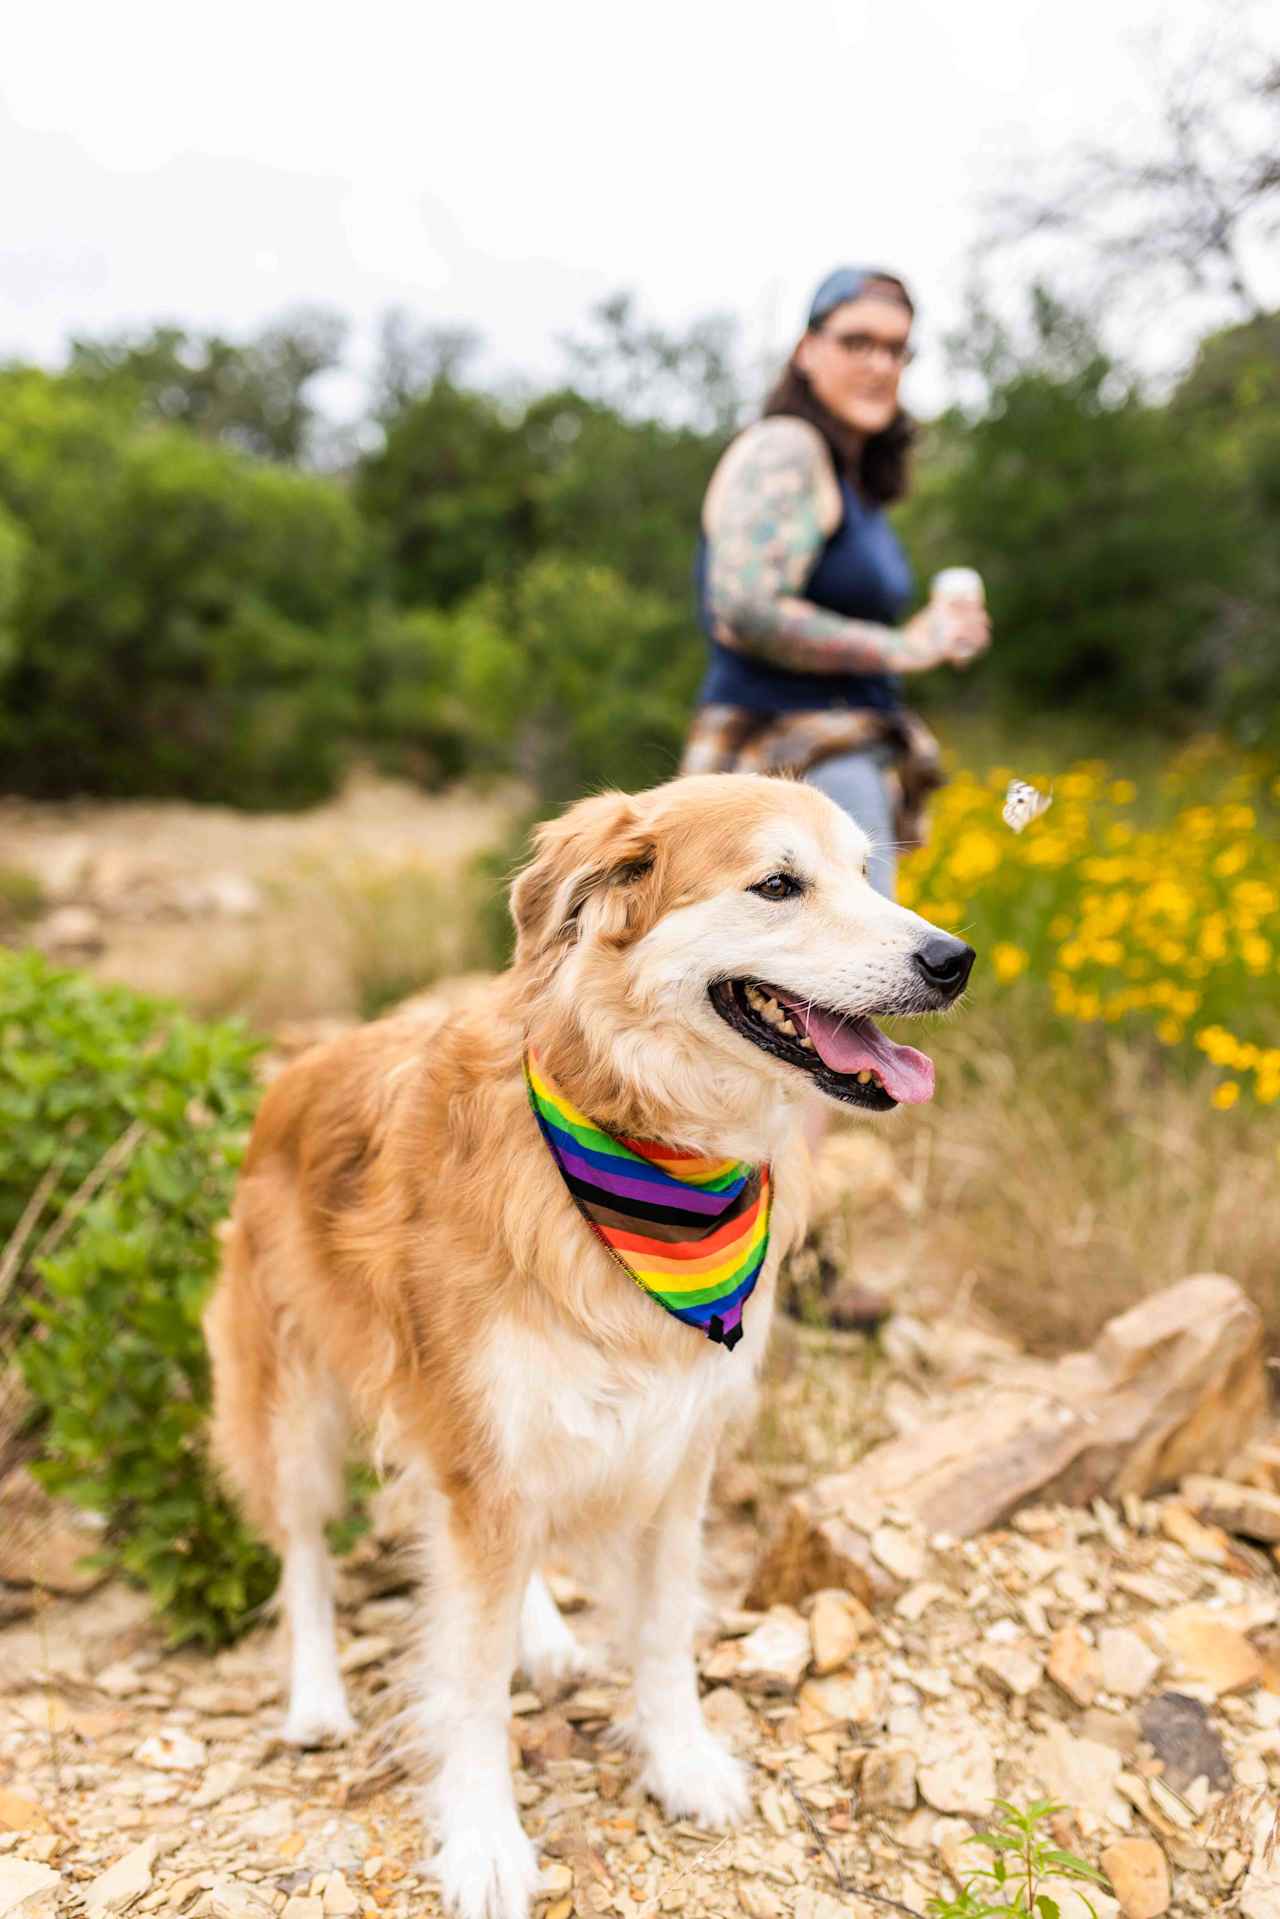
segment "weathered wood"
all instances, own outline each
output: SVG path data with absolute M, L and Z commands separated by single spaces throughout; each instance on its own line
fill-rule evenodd
M 916 1524 L 926 1533 L 965 1537 L 1000 1523 L 1027 1501 L 1085 1504 L 1097 1496 L 1150 1493 L 1176 1485 L 1187 1473 L 1215 1474 L 1247 1442 L 1265 1412 L 1262 1316 L 1233 1281 L 1221 1275 L 1197 1275 L 1159 1292 L 1106 1324 L 1094 1349 L 1051 1362 L 1023 1361 L 1006 1369 L 952 1412 L 876 1448 L 848 1472 L 824 1478 L 791 1498 L 757 1571 L 747 1604 L 761 1607 L 798 1601 L 821 1587 L 843 1586 L 865 1600 L 885 1590 L 886 1576 L 870 1551 L 870 1540 L 887 1516 Z

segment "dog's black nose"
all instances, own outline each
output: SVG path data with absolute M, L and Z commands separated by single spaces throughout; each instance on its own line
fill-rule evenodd
M 953 998 L 962 991 L 968 979 L 976 956 L 974 950 L 962 941 L 941 933 L 930 935 L 912 956 L 915 966 L 930 986 Z

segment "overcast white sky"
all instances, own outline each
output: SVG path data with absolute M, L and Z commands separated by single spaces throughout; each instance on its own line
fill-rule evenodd
M 70 332 L 98 333 L 166 318 L 243 333 L 297 302 L 332 304 L 355 320 L 357 365 L 382 310 L 399 303 L 427 322 L 472 323 L 490 340 L 490 370 L 541 375 L 556 365 L 555 340 L 608 291 L 631 287 L 654 318 L 675 325 L 716 309 L 737 314 L 753 351 L 790 342 L 815 282 L 835 263 L 858 258 L 897 265 L 919 294 L 924 327 L 911 400 L 926 412 L 943 394 L 937 334 L 957 313 L 978 193 L 1081 138 L 1140 140 L 1146 112 L 1144 33 L 1184 40 L 1208 17 L 1206 0 L 978 0 L 800 0 L 760 7 L 738 0 L 652 0 L 640 8 L 580 0 L 460 5 L 225 0 L 198 10 L 177 0 L 42 0 L 7 19 L 0 89 L 0 355 L 57 360 Z M 1186 318 L 1173 310 L 1146 344 L 1157 361 L 1185 342 Z

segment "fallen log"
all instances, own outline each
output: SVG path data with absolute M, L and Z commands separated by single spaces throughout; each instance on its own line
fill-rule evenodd
M 999 1524 L 1026 1502 L 1084 1504 L 1095 1498 L 1151 1493 L 1170 1488 L 1192 1472 L 1212 1476 L 1249 1440 L 1264 1414 L 1266 1399 L 1262 1317 L 1234 1281 L 1207 1273 L 1170 1286 L 1107 1323 L 1093 1349 L 1054 1361 L 1019 1361 L 964 1398 L 956 1409 L 872 1450 L 851 1470 L 825 1478 L 791 1496 L 755 1574 L 747 1606 L 795 1605 L 811 1591 L 840 1586 L 865 1599 L 897 1589 L 873 1543 L 886 1521 L 962 1538 Z

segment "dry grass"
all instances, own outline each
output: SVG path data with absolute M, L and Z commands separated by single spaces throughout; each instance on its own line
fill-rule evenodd
M 939 1093 L 929 1107 L 899 1112 L 883 1129 L 905 1184 L 865 1213 L 849 1254 L 858 1279 L 908 1294 L 926 1312 L 937 1313 L 963 1293 L 1034 1348 L 1047 1351 L 1089 1342 L 1105 1320 L 1141 1297 L 1192 1272 L 1214 1270 L 1237 1279 L 1280 1335 L 1280 1204 L 1275 1115 L 1253 1106 L 1222 1112 L 1209 1104 L 1217 1076 L 1208 1066 L 1185 1075 L 1155 1044 L 1104 1029 L 1074 1029 L 1068 1042 L 1045 1021 L 1033 985 L 1023 993 L 1003 995 L 999 1012 L 981 1002 L 935 1030 L 925 1043 L 937 1062 Z
M 216 952 L 191 949 L 180 989 L 184 1002 L 206 1017 L 236 1012 L 266 1031 L 285 1023 L 328 1017 L 373 1018 L 410 994 L 487 964 L 488 945 L 482 911 L 487 885 L 466 868 L 444 873 L 417 856 L 378 860 L 315 854 L 295 862 L 288 872 L 266 884 L 264 914 L 222 939 Z

